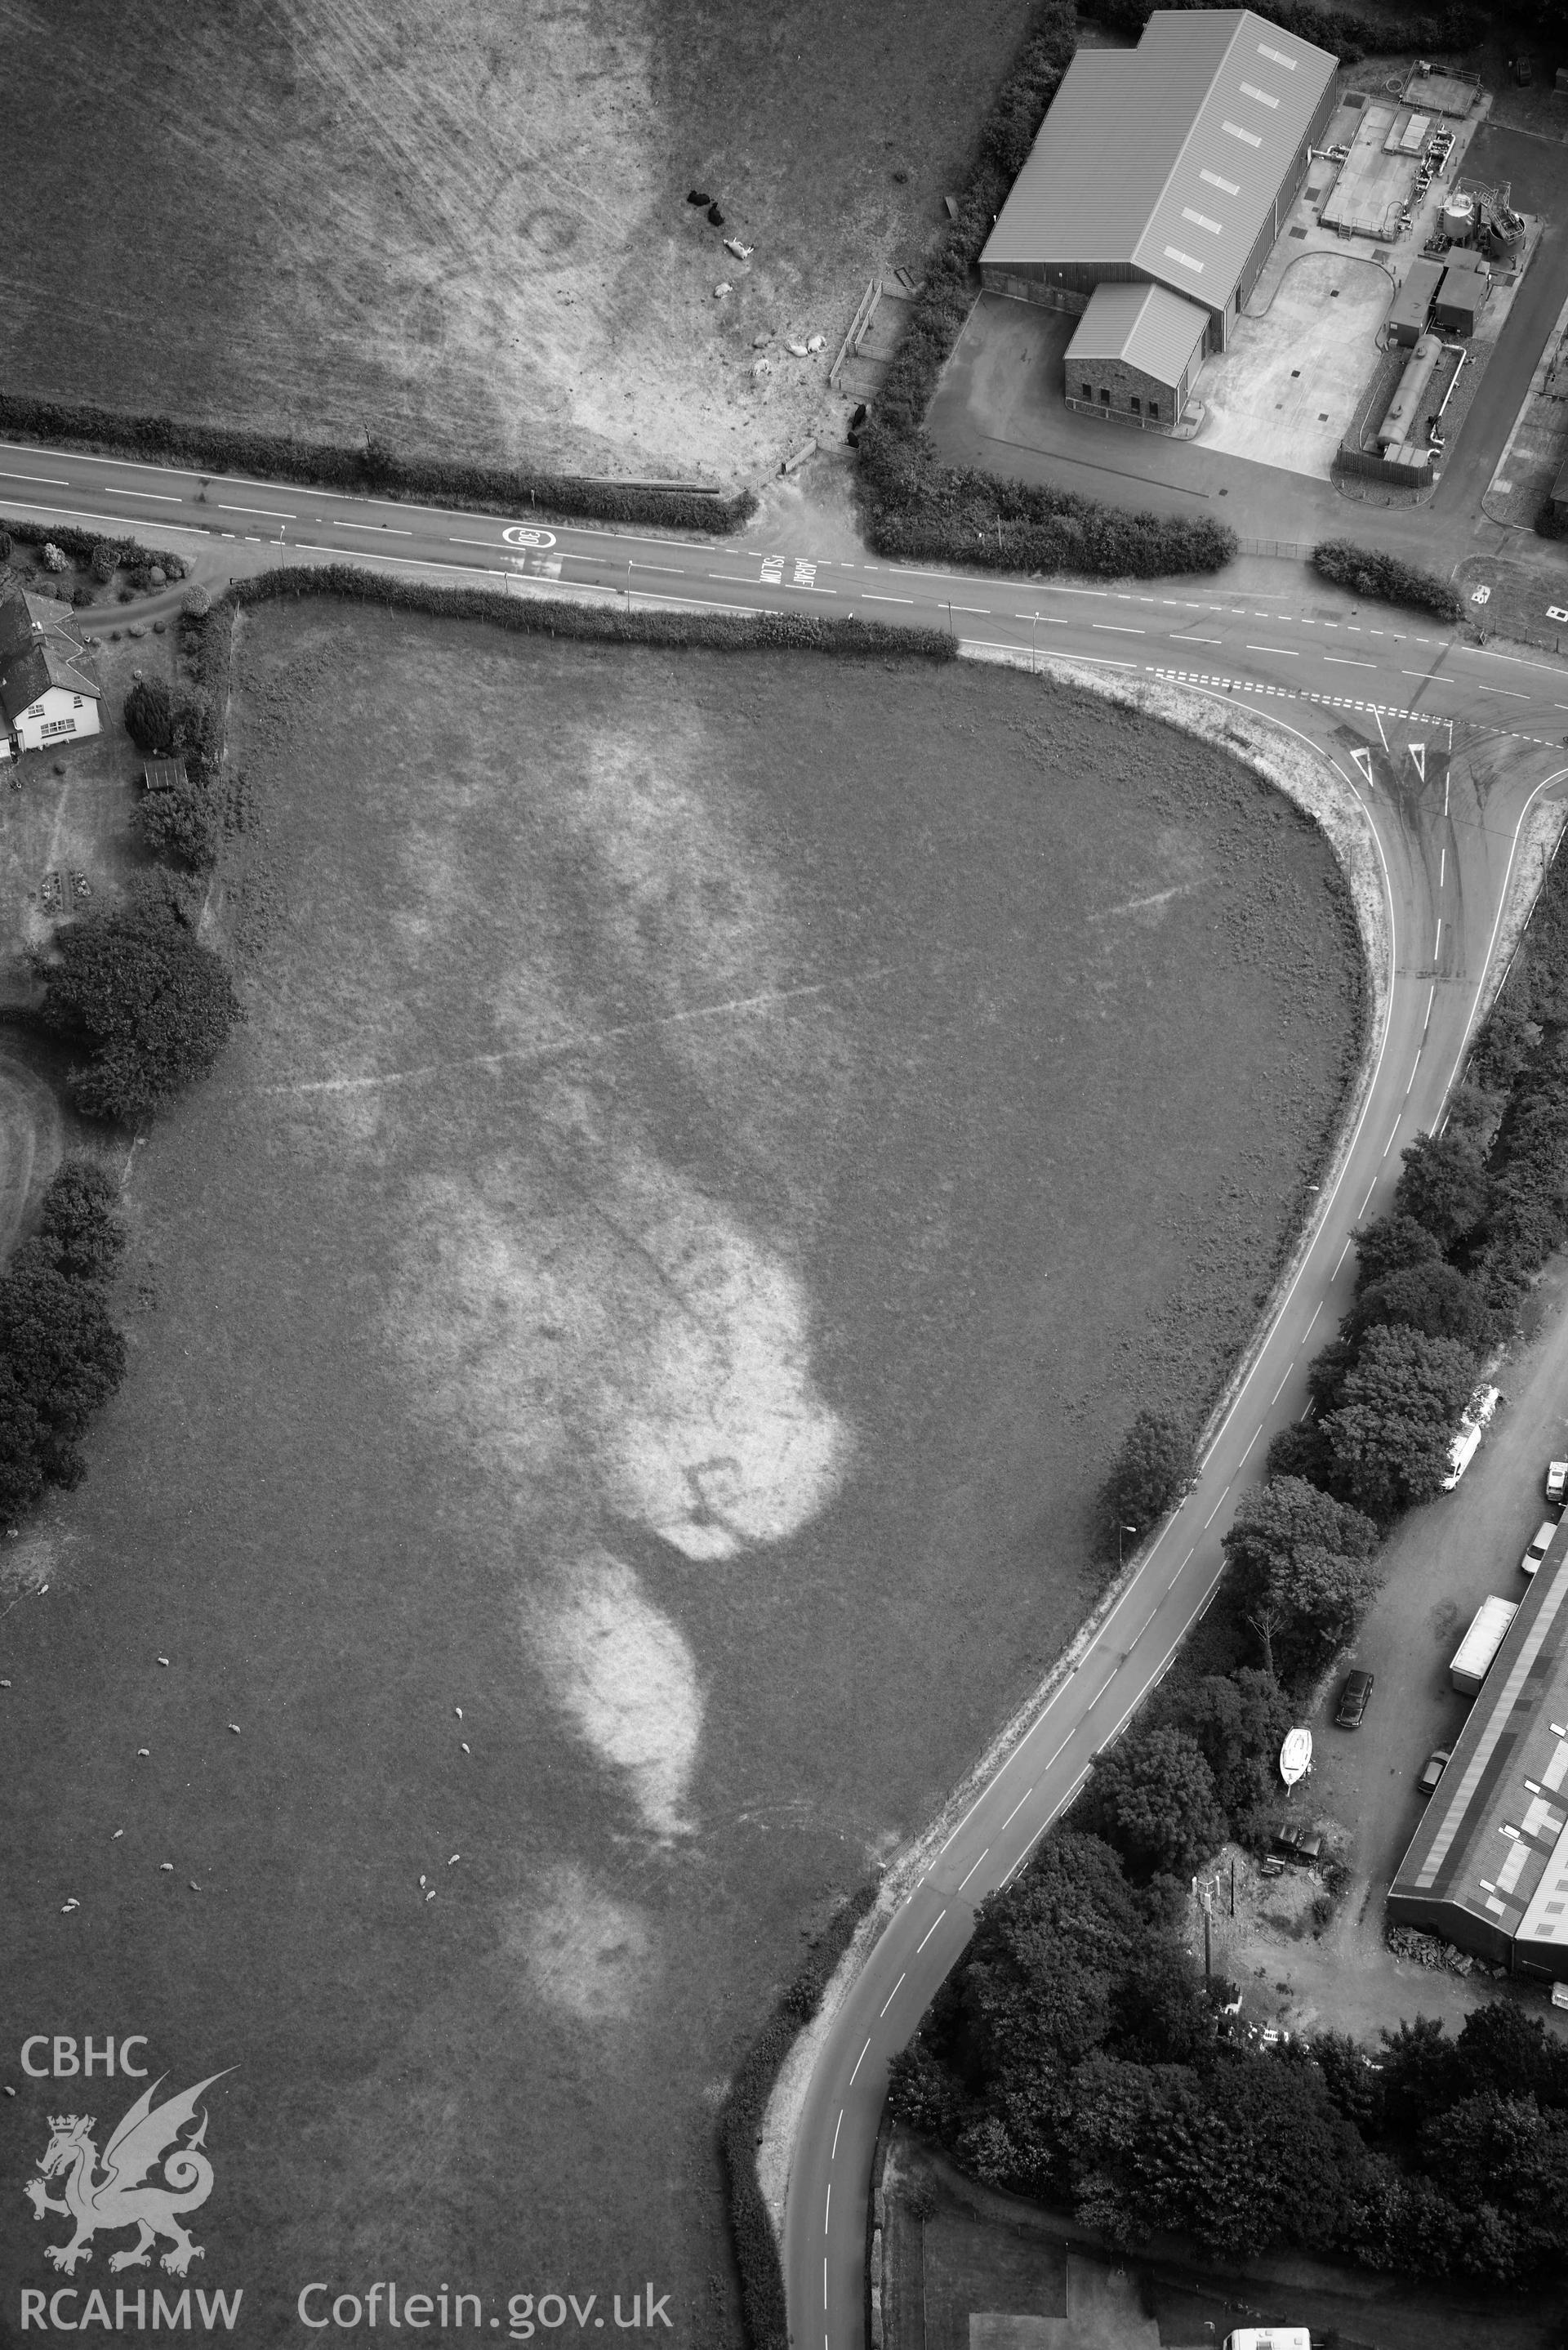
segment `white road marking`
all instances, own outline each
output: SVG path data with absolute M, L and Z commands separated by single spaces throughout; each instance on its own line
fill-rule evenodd
M 1252 1436 L 1244 1451 L 1238 1466 L 1241 1465 L 1250 1452 L 1258 1437 L 1262 1431 L 1261 1423 L 1259 1429 L 1255 1430 Z
M 1529 694 L 1520 690 L 1493 688 L 1483 683 L 1478 683 L 1476 690 L 1480 691 L 1509 698 L 1530 699 Z
M 849 2085 L 853 2085 L 866 2054 L 868 2053 L 871 2042 L 868 2037 L 861 2052 L 850 2078 Z
M 1357 1222 L 1361 1214 L 1365 1213 L 1366 1208 L 1376 1188 L 1376 1178 L 1374 1178 L 1363 1201 L 1361 1209 L 1358 1212 Z
M 1439 887 L 1443 887 L 1446 875 L 1446 844 L 1440 853 L 1439 881 Z
M 1230 1490 L 1228 1482 L 1205 1523 L 1205 1529 L 1211 1524 Z
M 1397 1118 L 1382 1156 L 1386 1159 L 1398 1132 L 1400 1120 Z
M 989 1847 L 985 1847 L 961 1882 L 957 1890 L 961 1893 L 988 1855 Z
M 105 485 L 103 494 L 145 499 L 150 502 L 182 504 L 186 501 L 182 497 L 168 494 L 156 494 L 138 489 L 126 490 Z
M 829 2182 L 825 2201 L 825 2236 L 828 2233 L 831 2204 L 831 2182 Z
M 1435 960 L 1440 949 L 1442 924 L 1442 919 L 1438 918 L 1433 952 Z
M 30 504 L 6 499 L 6 511 L 13 513 L 38 513 L 74 521 L 105 524 L 113 528 L 122 528 L 124 518 L 101 516 L 92 513 Z M 161 530 L 177 535 L 209 537 L 213 535 L 210 531 L 189 525 L 173 525 L 166 522 L 157 525 Z
M 1303 1344 L 1306 1337 L 1310 1336 L 1317 1319 L 1322 1311 L 1323 1301 L 1320 1299 L 1303 1334 Z
M 885 2018 L 888 2009 L 897 1994 L 898 1990 L 901 1987 L 903 1981 L 906 1978 L 907 1970 L 901 1973 L 892 1991 L 889 1994 L 888 2000 L 884 2004 L 880 2012 L 880 2016 Z M 978 1866 L 978 1861 L 976 1865 Z
M 878 600 L 898 605 L 912 606 L 914 598 L 880 594 L 875 591 L 862 591 L 863 600 Z
M 1424 1021 L 1424 1035 L 1429 1024 L 1435 996 L 1435 981 L 1429 991 L 1428 1002 L 1426 1011 Z
M 679 567 L 653 566 L 642 564 L 631 564 L 628 569 L 639 569 L 652 575 L 683 577 L 690 576 L 686 571 Z M 466 542 L 453 541 L 452 543 L 478 544 L 475 542 Z
M 26 482 L 40 486 L 69 486 L 68 482 L 52 477 L 40 477 L 22 473 L 0 473 L 0 480 Z
M 983 616 L 990 616 L 991 608 L 974 608 L 965 607 L 944 598 L 940 600 L 945 608 L 950 611 L 958 611 Z
M 297 518 L 294 513 L 269 509 L 255 509 L 245 506 L 232 506 L 220 504 L 218 510 L 222 512 L 265 516 L 270 518 L 289 519 Z
M 1246 644 L 1244 650 L 1291 658 L 1299 658 L 1299 652 L 1293 650 L 1251 644 Z
M 1019 621 L 1038 622 L 1043 625 L 1069 626 L 1075 625 L 1069 619 L 1045 614 L 1025 613 L 1016 613 L 1012 616 Z
M 1420 1048 L 1418 1047 L 1406 1091 L 1407 1098 L 1413 1088 L 1415 1079 L 1419 1068 L 1420 1054 Z
M 1183 641 L 1217 647 L 1223 639 L 1213 639 L 1186 634 L 1182 632 L 1171 632 L 1173 641 Z
M 945 1906 L 929 1929 L 926 1935 L 919 1945 L 917 1950 L 917 1955 L 921 1954 L 946 1915 Z
M 343 528 L 381 536 L 413 536 L 412 531 L 382 524 L 365 524 L 334 519 L 331 526 Z
M 1376 664 L 1349 657 L 1327 655 L 1322 657 L 1325 662 L 1339 665 L 1355 666 L 1369 669 L 1376 669 Z
M 836 2156 L 839 2135 L 841 2130 L 845 2109 L 841 2108 L 839 2112 L 834 2136 L 833 2145 L 830 2153 L 830 2162 Z
M 1144 634 L 1147 632 L 1144 629 L 1116 624 L 1094 623 L 1090 625 L 1093 630 L 1116 633 Z
M 1033 1784 L 1019 1800 L 1013 1810 L 1003 1823 L 1002 1833 L 1005 1831 L 1033 1791 Z
M 1287 1368 L 1271 1399 L 1271 1406 L 1276 1402 L 1284 1387 L 1288 1382 L 1292 1372 Z

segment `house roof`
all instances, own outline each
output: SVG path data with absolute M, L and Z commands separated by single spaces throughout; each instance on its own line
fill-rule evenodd
M 1106 282 L 1096 287 L 1068 346 L 1065 359 L 1117 359 L 1142 371 L 1174 390 L 1208 329 L 1208 311 L 1161 285 L 1140 282 Z
M 1336 68 L 1333 56 L 1244 10 L 1157 9 L 1134 51 L 1078 50 L 981 256 L 982 263 L 1129 265 L 1218 310 L 1228 301 Z
M 1390 1889 L 1393 1897 L 1454 1905 L 1526 1948 L 1568 1950 L 1568 1556 L 1542 1563 L 1518 1608 Z
M 86 699 L 101 700 L 102 687 L 93 656 L 85 645 L 68 605 L 17 588 L 0 598 L 0 706 L 12 723 L 53 686 Z

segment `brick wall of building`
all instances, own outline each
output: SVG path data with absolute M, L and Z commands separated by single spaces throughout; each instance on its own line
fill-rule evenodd
M 1122 360 L 1070 358 L 1066 362 L 1065 394 L 1075 404 L 1108 409 L 1118 420 L 1157 424 L 1167 431 L 1178 421 L 1179 400 L 1171 389 Z

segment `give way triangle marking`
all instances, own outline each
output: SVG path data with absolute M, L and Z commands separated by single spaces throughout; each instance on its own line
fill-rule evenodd
M 1375 777 L 1371 753 L 1364 748 L 1355 748 L 1351 753 L 1352 758 L 1361 770 L 1369 785 L 1375 783 Z
M 1426 744 L 1422 743 L 1412 743 L 1407 744 L 1408 751 L 1417 767 L 1418 775 L 1424 783 L 1426 771 Z

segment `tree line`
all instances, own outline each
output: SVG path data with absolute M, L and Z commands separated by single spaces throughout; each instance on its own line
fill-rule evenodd
M 71 1490 L 86 1473 L 79 1442 L 93 1415 L 118 1388 L 125 1374 L 126 1344 L 109 1312 L 107 1292 L 127 1243 L 114 1180 L 97 1160 L 76 1157 L 62 1163 L 45 1191 L 36 1232 L 15 1250 L 0 1279 L 0 1518 L 11 1523 L 36 1502 L 47 1485 Z
M 1023 1874 L 982 1905 L 970 1947 L 891 2070 L 890 2107 L 987 2183 L 1062 2206 L 1126 2247 L 1168 2230 L 1189 2235 L 1214 2260 L 1248 2259 L 1278 2247 L 1352 2255 L 1377 2269 L 1514 2283 L 1561 2272 L 1568 2256 L 1568 2050 L 1511 2002 L 1476 2011 L 1451 2040 L 1439 2022 L 1417 2017 L 1368 2049 L 1334 2032 L 1257 2053 L 1220 2035 L 1199 1971 L 1179 1939 L 1186 1885 L 1162 1870 L 1127 1862 L 1113 1843 L 1075 1825 L 1054 1828 Z

